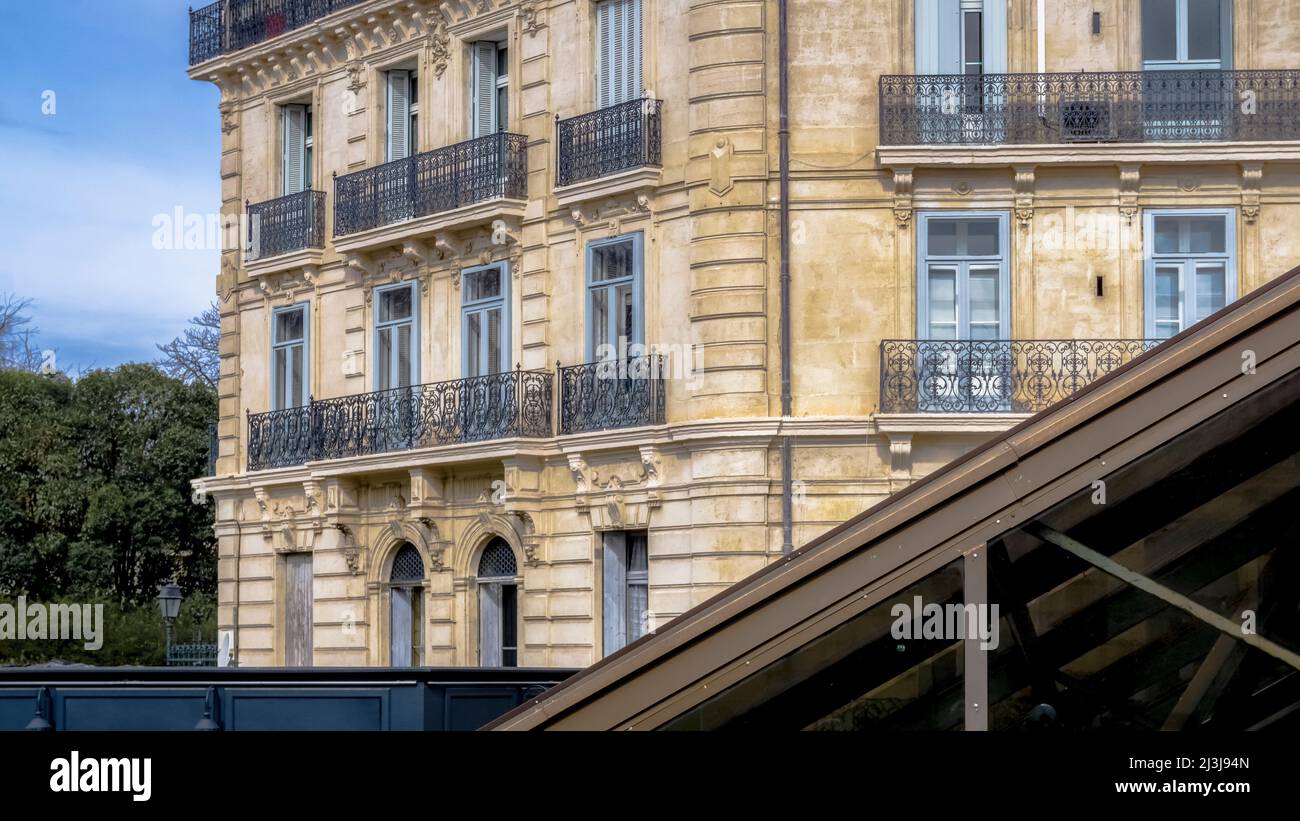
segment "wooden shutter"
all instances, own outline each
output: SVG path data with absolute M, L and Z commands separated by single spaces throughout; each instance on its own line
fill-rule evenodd
M 642 96 L 642 11 L 641 0 L 602 0 L 596 8 L 597 50 L 597 108 L 604 108 Z
M 286 556 L 285 565 L 285 615 L 284 630 L 285 646 L 284 659 L 285 665 L 291 667 L 312 665 L 312 563 L 313 553 L 293 553 Z
M 1008 69 L 1008 31 L 1007 0 L 983 0 L 982 38 L 984 74 L 1005 74 Z
M 608 655 L 625 646 L 627 633 L 625 617 L 627 607 L 626 594 L 626 532 L 604 532 L 603 537 L 603 571 L 602 575 L 603 589 L 603 643 L 604 655 Z
M 919 75 L 950 74 L 962 74 L 960 38 L 960 0 L 915 0 L 915 73 Z M 1003 25 L 1005 41 L 1005 12 L 1004 8 Z
M 403 159 L 410 155 L 410 72 L 403 70 L 392 70 L 387 72 L 387 136 L 387 159 L 391 161 Z
M 473 43 L 472 56 L 472 97 L 471 128 L 473 137 L 480 137 L 495 133 L 496 113 L 496 43 L 488 41 L 481 41 Z
M 390 588 L 390 665 L 396 667 L 412 666 L 412 611 L 411 590 L 403 588 Z
M 483 667 L 502 667 L 502 648 L 501 611 L 502 585 L 498 583 L 480 583 L 479 588 L 479 620 L 480 634 L 479 665 Z
M 297 193 L 304 190 L 304 172 L 306 129 L 306 105 L 287 105 L 282 107 L 282 194 L 287 195 Z

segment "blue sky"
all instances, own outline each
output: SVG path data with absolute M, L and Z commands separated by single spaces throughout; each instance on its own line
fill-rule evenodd
M 155 250 L 155 215 L 175 213 L 208 215 L 219 211 L 219 123 L 216 87 L 187 78 L 188 25 L 186 0 L 63 0 L 35 3 L 0 0 L 0 172 L 0 291 L 30 298 L 42 348 L 56 350 L 59 368 L 76 371 L 156 358 L 155 343 L 170 341 L 212 298 L 219 261 L 217 249 Z M 44 92 L 53 91 L 54 115 L 41 112 Z

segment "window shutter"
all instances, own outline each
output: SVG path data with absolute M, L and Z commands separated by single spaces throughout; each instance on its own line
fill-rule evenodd
M 1007 0 L 983 0 L 983 28 L 984 74 L 1005 74 L 1008 69 L 1008 33 Z
M 413 369 L 412 346 L 412 326 L 408 324 L 403 324 L 397 327 L 397 362 L 396 387 L 409 387 L 414 381 L 412 377 Z
M 480 634 L 479 665 L 483 667 L 502 667 L 502 648 L 501 611 L 502 585 L 498 583 L 481 583 L 479 587 L 479 622 Z
M 285 557 L 285 586 L 284 665 L 290 667 L 312 667 L 313 623 L 313 553 L 293 553 Z
M 392 588 L 390 592 L 391 611 L 390 628 L 390 666 L 403 667 L 412 665 L 412 610 L 411 591 L 403 588 Z
M 641 97 L 643 92 L 642 71 L 643 29 L 641 0 L 603 0 L 596 6 L 597 56 L 597 108 L 604 108 Z
M 387 131 L 388 135 L 387 156 L 389 161 L 404 159 L 410 155 L 410 72 L 403 70 L 387 71 Z
M 625 615 L 627 607 L 626 597 L 626 532 L 605 532 L 603 536 L 603 643 L 604 655 L 608 655 L 622 648 L 626 642 L 626 630 Z
M 614 63 L 612 58 L 613 50 L 613 35 L 611 23 L 612 9 L 616 0 L 606 0 L 597 4 L 597 58 L 598 62 L 597 79 L 597 108 L 604 108 L 613 104 L 611 81 Z
M 282 107 L 283 128 L 282 133 L 283 144 L 282 149 L 282 190 L 285 195 L 297 193 L 304 189 L 304 164 L 306 129 L 306 105 L 289 105 Z
M 495 132 L 496 80 L 496 44 L 489 41 L 474 42 L 472 53 L 473 86 L 472 137 L 486 136 Z
M 915 0 L 915 45 L 916 75 L 962 74 L 960 62 L 960 0 Z

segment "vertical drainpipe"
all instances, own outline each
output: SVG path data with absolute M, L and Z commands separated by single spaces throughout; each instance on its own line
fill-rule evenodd
M 777 0 L 778 14 L 779 140 L 779 202 L 780 304 L 781 412 L 784 422 L 792 413 L 790 321 L 790 286 L 789 185 L 788 56 L 787 0 Z M 793 551 L 792 536 L 793 517 L 791 443 L 788 435 L 783 435 L 781 441 L 783 555 Z

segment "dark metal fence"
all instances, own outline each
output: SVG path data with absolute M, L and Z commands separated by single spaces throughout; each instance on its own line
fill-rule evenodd
M 250 259 L 259 259 L 308 248 L 324 248 L 325 192 L 306 190 L 260 203 L 246 205 L 248 221 L 249 243 L 248 253 Z
M 358 4 L 364 0 L 220 0 L 212 4 L 190 12 L 189 59 L 192 66 L 223 54 L 239 50 L 302 27 L 329 14 Z
M 167 648 L 166 667 L 216 667 L 217 661 L 217 644 L 192 643 L 174 644 Z
M 516 371 L 314 401 L 303 407 L 248 415 L 248 470 L 255 470 L 300 464 L 308 461 L 387 452 L 430 446 L 520 437 L 541 438 L 552 436 L 553 376 L 549 371 Z
M 559 433 L 564 434 L 661 424 L 665 421 L 664 357 L 655 355 L 620 360 L 616 359 L 557 368 L 560 390 Z
M 1300 70 L 1168 70 L 1134 72 L 956 75 L 884 75 L 879 80 L 881 145 L 944 144 L 1044 144 L 1098 142 L 1241 141 L 1286 140 L 1300 138 Z
M 1065 398 L 1109 372 L 1153 348 L 1162 340 L 963 340 L 947 341 L 915 340 L 884 340 L 881 345 L 881 374 L 880 409 L 882 413 L 915 412 L 932 413 L 1037 412 Z
M 557 164 L 556 185 L 563 186 L 585 180 L 598 178 L 628 169 L 661 165 L 662 101 L 653 99 L 637 99 L 564 120 L 557 120 Z
M 341 236 L 490 199 L 502 197 L 524 199 L 527 194 L 527 139 L 524 135 L 502 132 L 422 153 L 335 178 L 335 236 Z

